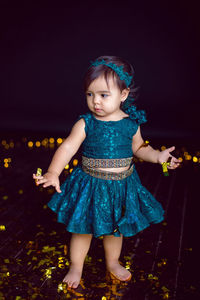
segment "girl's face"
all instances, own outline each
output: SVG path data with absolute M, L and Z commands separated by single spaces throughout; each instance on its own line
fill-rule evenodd
M 91 112 L 92 112 L 101 119 L 113 120 L 117 120 L 121 114 L 120 104 L 126 99 L 129 93 L 129 89 L 125 89 L 121 92 L 114 80 L 111 76 L 108 78 L 108 82 L 109 88 L 107 85 L 105 78 L 102 76 L 91 82 L 86 93 L 87 100 L 87 104 Z

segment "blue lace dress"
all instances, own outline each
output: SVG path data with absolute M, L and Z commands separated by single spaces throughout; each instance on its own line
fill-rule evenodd
M 84 172 L 81 166 L 77 166 L 61 186 L 61 193 L 56 192 L 48 203 L 49 208 L 57 213 L 57 221 L 65 224 L 67 231 L 75 233 L 86 234 L 92 234 L 95 238 L 103 235 L 109 235 L 120 236 L 120 233 L 127 237 L 132 236 L 146 228 L 152 223 L 158 223 L 162 221 L 164 213 L 162 206 L 153 196 L 141 183 L 135 167 L 131 175 L 121 180 L 107 180 L 94 177 Z M 132 137 L 136 132 L 140 123 L 145 122 L 144 116 L 130 113 L 128 117 L 118 121 L 102 121 L 95 118 L 90 112 L 79 117 L 84 119 L 85 125 L 86 138 L 83 143 L 83 155 L 90 158 L 125 158 L 133 156 L 132 149 Z

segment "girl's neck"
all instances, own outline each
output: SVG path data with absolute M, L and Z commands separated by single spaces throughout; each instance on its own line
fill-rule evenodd
M 95 115 L 92 111 L 92 113 L 95 119 L 102 121 L 119 121 L 129 116 L 121 110 L 120 110 L 118 114 L 111 116 L 107 115 L 109 116 L 100 116 L 96 114 Z

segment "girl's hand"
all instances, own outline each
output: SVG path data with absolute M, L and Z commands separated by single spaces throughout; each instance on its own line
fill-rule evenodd
M 167 166 L 168 169 L 173 169 L 177 168 L 180 164 L 181 161 L 170 154 L 170 152 L 174 151 L 175 149 L 174 145 L 173 147 L 168 148 L 160 152 L 159 151 L 158 158 L 158 163 L 162 164 L 163 162 L 167 162 L 170 157 L 171 161 L 170 159 L 170 165 Z
M 46 173 L 42 176 L 38 176 L 35 174 L 33 174 L 33 179 L 37 180 L 36 181 L 36 184 L 39 185 L 39 184 L 43 184 L 44 189 L 45 188 L 49 186 L 54 186 L 57 192 L 60 193 L 62 192 L 60 188 L 60 184 L 58 175 L 57 175 L 53 173 L 48 172 Z

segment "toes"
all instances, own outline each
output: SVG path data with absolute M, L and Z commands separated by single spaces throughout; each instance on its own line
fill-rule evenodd
M 130 279 L 131 275 L 130 271 L 129 274 L 128 273 L 125 277 L 124 275 L 124 279 L 125 281 Z
M 121 278 L 121 280 L 127 280 L 127 279 L 129 276 L 122 274 L 120 274 L 119 278 Z
M 69 287 L 70 282 L 71 283 L 68 278 L 69 277 L 65 277 L 63 280 L 63 282 L 67 284 Z
M 79 276 L 80 274 L 76 272 L 71 272 L 73 271 L 69 272 L 68 272 L 66 276 L 64 277 L 63 282 L 65 282 L 67 284 L 68 288 L 77 288 L 79 284 L 80 280 L 80 276 Z
M 79 284 L 78 282 L 74 282 L 72 286 L 72 288 L 77 288 Z
M 68 287 L 70 287 L 71 288 L 73 283 L 71 282 L 66 282 L 68 283 Z
M 64 277 L 63 282 L 67 283 L 67 279 L 68 278 Z
M 131 275 L 131 274 L 128 270 L 123 267 L 120 266 L 120 269 L 119 267 L 114 269 L 114 270 L 111 271 L 111 275 L 112 274 L 117 278 L 122 281 L 126 281 L 129 280 L 129 279 Z

